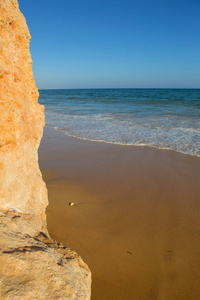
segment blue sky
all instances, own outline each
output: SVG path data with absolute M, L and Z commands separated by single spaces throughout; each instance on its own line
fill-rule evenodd
M 38 88 L 144 88 L 200 88 L 200 0 L 194 0 L 125 0 L 27 0 L 19 0 L 20 9 L 25 16 L 32 37 L 30 50 L 32 55 L 34 75 Z

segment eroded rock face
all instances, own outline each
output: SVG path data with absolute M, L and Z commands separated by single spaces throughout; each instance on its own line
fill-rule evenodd
M 38 230 L 45 230 L 46 224 L 45 210 L 47 205 L 47 192 L 38 165 L 38 158 L 37 151 L 42 135 L 44 123 L 44 108 L 37 103 L 38 95 L 38 91 L 35 84 L 32 71 L 32 62 L 29 50 L 30 35 L 26 23 L 25 19 L 19 10 L 17 0 L 1 0 L 0 5 L 0 24 L 1 28 L 0 43 L 0 136 L 0 209 L 6 211 L 15 210 L 19 210 L 26 213 L 38 216 L 38 223 L 33 225 Z
M 1 248 L 0 253 L 0 299 L 16 299 L 23 300 L 42 299 L 46 300 L 63 299 L 73 300 L 80 299 L 90 299 L 90 295 L 91 273 L 87 266 L 77 254 L 73 251 L 59 243 L 54 242 L 54 241 L 41 232 L 34 236 L 25 234 L 26 229 L 30 224 L 28 217 L 24 218 L 23 214 L 11 212 L 6 214 L 0 212 L 0 224 L 1 228 L 0 237 Z
M 38 91 L 35 85 L 32 70 L 32 62 L 29 50 L 30 36 L 24 16 L 20 13 L 17 0 L 0 0 L 0 279 L 0 299 L 90 299 L 91 274 L 87 266 L 75 252 L 51 240 L 46 229 L 46 219 L 45 210 L 48 203 L 46 186 L 42 179 L 38 164 L 38 148 L 42 135 L 44 123 L 44 107 L 38 104 Z

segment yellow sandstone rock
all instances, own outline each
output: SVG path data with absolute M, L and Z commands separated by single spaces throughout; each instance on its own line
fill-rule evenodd
M 42 135 L 44 123 L 44 108 L 37 103 L 38 95 L 38 91 L 35 85 L 32 70 L 32 62 L 29 50 L 30 35 L 26 23 L 25 19 L 19 10 L 17 1 L 0 0 L 0 24 L 1 28 L 0 55 L 0 135 L 0 181 L 1 185 L 0 194 L 0 207 L 5 211 L 19 210 L 34 216 L 38 216 L 38 222 L 32 225 L 37 231 L 46 229 L 46 220 L 45 211 L 47 204 L 47 191 L 40 172 L 38 164 L 38 156 L 37 152 Z
M 44 128 L 44 107 L 38 104 L 38 91 L 35 84 L 32 71 L 32 62 L 29 50 L 30 35 L 24 17 L 20 12 L 17 0 L 0 0 L 0 250 L 0 299 L 90 299 L 91 274 L 87 266 L 76 253 L 53 241 L 49 238 L 46 226 L 46 219 L 45 210 L 48 203 L 46 186 L 42 179 L 41 173 L 38 164 L 38 149 Z

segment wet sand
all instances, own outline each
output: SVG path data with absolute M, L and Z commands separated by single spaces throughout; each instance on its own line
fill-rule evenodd
M 143 300 L 149 299 L 174 300 L 200 299 L 200 159 L 170 151 L 153 149 L 145 147 L 121 146 L 95 142 L 84 141 L 65 136 L 46 127 L 39 151 L 39 160 L 44 179 L 47 184 L 50 205 L 47 209 L 48 230 L 53 238 L 78 252 L 89 266 L 92 272 L 92 300 L 126 300 L 130 299 Z M 69 207 L 68 202 L 74 202 L 75 206 Z

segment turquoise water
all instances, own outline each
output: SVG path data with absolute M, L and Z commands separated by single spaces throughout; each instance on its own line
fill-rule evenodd
M 45 106 L 46 125 L 62 132 L 67 135 L 87 140 L 127 145 L 131 145 L 146 146 L 172 150 L 200 157 L 200 89 L 79 89 L 70 90 L 40 90 L 39 102 Z

